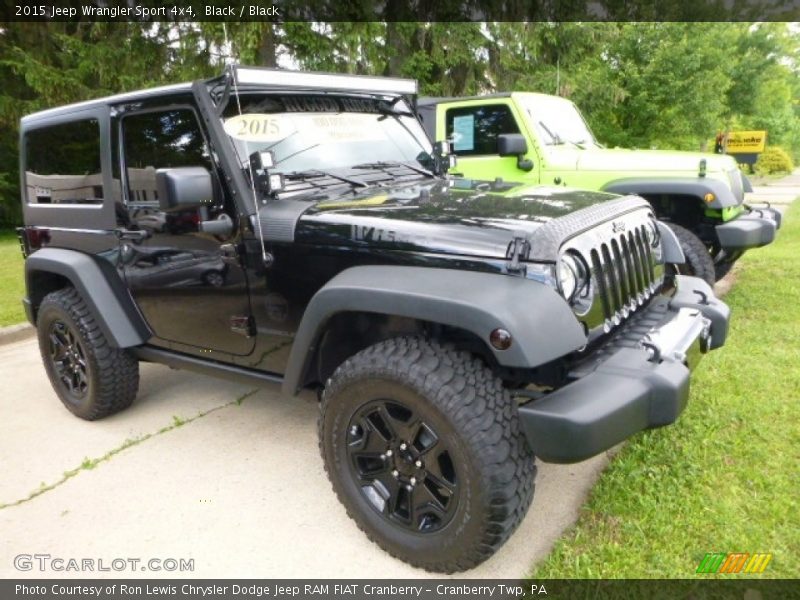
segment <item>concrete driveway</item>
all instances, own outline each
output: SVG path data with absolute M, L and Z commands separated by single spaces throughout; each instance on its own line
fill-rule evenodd
M 419 577 L 428 575 L 389 556 L 360 533 L 336 499 L 325 476 L 318 451 L 316 431 L 317 401 L 311 393 L 295 399 L 281 398 L 277 388 L 258 390 L 157 365 L 142 364 L 142 384 L 137 402 L 125 412 L 95 423 L 80 421 L 63 408 L 47 381 L 34 338 L 0 346 L 0 421 L 3 425 L 0 441 L 0 532 L 0 577 L 80 577 L 77 572 L 16 571 L 13 558 L 20 554 L 50 554 L 53 558 L 102 559 L 107 567 L 115 559 L 194 559 L 194 571 L 182 575 L 198 577 L 354 577 Z M 541 465 L 533 507 L 514 537 L 490 560 L 463 577 L 515 578 L 526 574 L 534 562 L 546 555 L 552 544 L 571 522 L 607 459 L 604 455 L 574 466 Z M 86 576 L 173 576 L 181 573 L 110 571 Z
M 754 204 L 759 203 L 768 202 L 775 205 L 780 208 L 789 204 L 800 195 L 800 168 L 798 168 L 792 174 L 773 181 L 763 183 L 759 183 L 753 186 L 753 193 L 746 194 L 746 201 Z

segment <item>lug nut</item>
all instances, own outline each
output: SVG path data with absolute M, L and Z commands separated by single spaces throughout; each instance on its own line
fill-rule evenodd
M 358 433 L 358 429 L 356 425 L 352 426 L 350 431 L 351 435 L 355 435 Z
M 386 453 L 384 454 L 388 457 L 391 457 L 393 453 L 391 449 L 387 449 Z
M 396 478 L 399 476 L 399 472 L 397 470 L 393 470 L 392 472 L 392 476 Z
M 411 477 L 410 479 L 410 483 L 412 486 L 416 485 L 416 479 L 415 477 Z
M 400 448 L 402 450 L 406 450 L 407 446 L 406 443 L 401 443 Z
M 411 492 L 413 490 L 413 486 L 411 485 L 407 485 L 406 487 L 407 491 Z
M 422 462 L 419 460 L 418 459 L 415 463 L 415 465 L 417 468 L 421 468 L 422 466 Z

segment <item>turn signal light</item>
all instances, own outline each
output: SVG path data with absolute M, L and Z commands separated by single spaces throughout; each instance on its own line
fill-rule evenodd
M 716 198 L 714 194 L 709 192 L 704 195 L 704 202 L 709 203 L 715 200 L 715 198 Z
M 505 350 L 511 347 L 512 343 L 512 335 L 506 329 L 498 328 L 491 332 L 489 339 L 492 346 L 499 350 Z

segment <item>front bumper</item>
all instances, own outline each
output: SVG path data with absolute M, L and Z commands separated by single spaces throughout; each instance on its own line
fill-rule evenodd
M 574 381 L 540 399 L 519 407 L 520 425 L 534 454 L 546 462 L 571 463 L 583 460 L 606 450 L 640 431 L 673 423 L 688 402 L 690 374 L 704 352 L 723 345 L 727 334 L 730 311 L 726 304 L 715 298 L 711 289 L 704 281 L 693 277 L 676 276 L 677 290 L 673 297 L 658 296 L 643 312 L 632 317 L 629 323 L 608 342 L 573 370 Z
M 745 213 L 731 221 L 716 226 L 716 232 L 721 248 L 730 253 L 768 245 L 775 239 L 776 233 L 781 224 L 781 213 L 774 209 L 767 207 L 752 207 Z

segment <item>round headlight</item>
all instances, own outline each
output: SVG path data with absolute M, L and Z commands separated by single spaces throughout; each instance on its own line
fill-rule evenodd
M 659 264 L 662 260 L 662 253 L 661 234 L 656 219 L 651 219 L 650 223 L 645 228 L 645 235 L 647 244 L 651 247 L 654 258 Z
M 656 220 L 651 218 L 649 224 L 645 227 L 645 231 L 647 242 L 651 247 L 655 248 L 659 244 L 660 238 L 660 232 Z
M 563 255 L 559 261 L 557 271 L 559 287 L 564 298 L 571 302 L 577 290 L 582 289 L 587 282 L 586 271 L 579 259 L 571 254 L 568 253 Z

